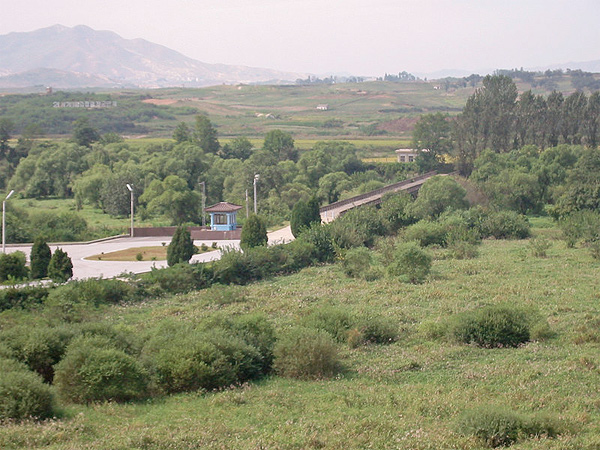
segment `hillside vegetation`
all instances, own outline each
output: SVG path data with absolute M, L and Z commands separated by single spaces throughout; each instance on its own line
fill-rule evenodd
M 529 240 L 484 240 L 476 259 L 453 259 L 444 248 L 430 248 L 433 259 L 432 271 L 423 284 L 402 283 L 392 276 L 370 280 L 348 277 L 341 264 L 312 267 L 295 274 L 244 286 L 219 286 L 187 294 L 84 311 L 80 326 L 90 336 L 106 336 L 131 355 L 175 337 L 173 330 L 255 320 L 258 313 L 271 326 L 278 341 L 297 326 L 327 331 L 342 364 L 337 375 L 305 379 L 285 378 L 275 374 L 216 391 L 203 390 L 123 404 L 113 402 L 85 404 L 62 403 L 58 418 L 43 422 L 5 423 L 0 429 L 1 448 L 55 449 L 220 448 L 332 448 L 452 448 L 477 449 L 498 444 L 489 435 L 473 433 L 469 427 L 472 412 L 479 417 L 502 417 L 515 424 L 514 444 L 507 426 L 513 449 L 595 449 L 600 443 L 597 383 L 599 378 L 597 299 L 600 266 L 584 248 L 566 248 L 549 220 L 534 220 L 533 236 L 550 241 L 545 257 L 534 256 Z M 484 310 L 491 305 L 525 312 L 532 331 L 525 344 L 503 347 L 462 344 L 449 331 L 465 313 Z M 6 311 L 0 317 L 5 338 L 18 324 L 36 323 L 38 327 L 59 326 L 57 303 L 46 314 Z M 367 327 L 388 336 L 387 341 L 356 341 L 355 332 L 366 333 Z M 130 340 L 134 334 L 143 340 Z

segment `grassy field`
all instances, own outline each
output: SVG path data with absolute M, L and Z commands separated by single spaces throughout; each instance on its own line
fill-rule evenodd
M 345 370 L 333 380 L 299 381 L 274 377 L 220 391 L 180 395 L 130 404 L 67 405 L 63 418 L 42 423 L 4 424 L 0 429 L 0 448 L 5 449 L 213 449 L 479 449 L 485 447 L 476 438 L 457 433 L 456 422 L 461 413 L 478 406 L 505 407 L 525 414 L 540 413 L 551 415 L 561 424 L 562 434 L 553 440 L 543 436 L 518 441 L 511 449 L 550 449 L 597 450 L 600 446 L 600 326 L 599 314 L 600 265 L 584 248 L 569 249 L 557 239 L 558 232 L 548 220 L 535 220 L 535 234 L 547 236 L 553 244 L 545 258 L 533 257 L 527 241 L 485 241 L 476 260 L 445 259 L 443 250 L 436 250 L 432 276 L 422 285 L 403 284 L 387 278 L 369 282 L 345 277 L 338 265 L 307 268 L 297 274 L 242 287 L 218 287 L 194 293 L 108 309 L 98 318 L 114 325 L 142 331 L 166 319 L 194 322 L 220 314 L 228 316 L 257 311 L 264 313 L 279 331 L 296 324 L 313 309 L 326 305 L 347 309 L 356 314 L 393 318 L 400 330 L 400 340 L 389 345 L 366 345 L 353 349 L 340 344 Z M 553 333 L 548 339 L 514 348 L 485 349 L 451 342 L 436 333 L 454 314 L 492 304 L 509 304 L 525 308 L 548 322 Z

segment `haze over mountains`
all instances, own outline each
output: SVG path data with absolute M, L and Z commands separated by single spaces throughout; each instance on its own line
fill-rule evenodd
M 94 87 L 136 87 L 205 86 L 226 83 L 277 83 L 294 81 L 308 75 L 258 68 L 219 64 L 208 64 L 187 57 L 169 48 L 140 39 L 127 40 L 110 31 L 97 31 L 82 25 L 71 28 L 56 25 L 31 32 L 10 33 L 0 36 L 0 87 L 23 87 L 37 85 L 45 85 L 63 88 Z
M 298 78 L 306 78 L 309 74 L 284 72 L 275 70 L 223 64 L 209 64 L 195 60 L 169 48 L 141 39 L 125 39 L 110 31 L 97 31 L 83 25 L 71 28 L 58 25 L 29 32 L 15 32 L 0 36 L 0 88 L 22 88 L 36 86 L 52 86 L 58 88 L 76 88 L 95 87 L 106 88 L 133 87 L 150 88 L 175 86 L 196 87 L 224 84 L 249 83 L 265 83 L 277 84 L 294 82 Z M 536 70 L 567 68 L 600 73 L 600 60 L 588 62 L 559 64 L 531 69 Z M 465 77 L 473 71 L 459 70 L 443 70 L 428 74 L 417 73 L 418 76 L 434 79 L 449 76 Z M 495 69 L 475 71 L 483 76 Z

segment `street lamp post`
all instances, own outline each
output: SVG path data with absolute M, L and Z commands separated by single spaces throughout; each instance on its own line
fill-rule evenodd
M 126 184 L 127 189 L 130 191 L 130 202 L 131 220 L 130 237 L 134 237 L 134 194 L 132 185 L 128 184 Z
M 260 177 L 260 175 L 255 173 L 254 178 L 253 186 L 254 190 L 254 213 L 257 214 L 257 183 Z
M 198 183 L 202 185 L 202 227 L 205 227 L 206 223 L 205 210 L 205 200 L 206 196 L 205 189 L 205 181 L 201 181 L 203 182 Z
M 13 195 L 14 191 L 15 190 L 11 190 L 6 197 L 3 202 L 2 207 L 2 253 L 6 253 L 5 249 L 6 241 L 6 224 L 5 220 L 6 206 L 6 201 Z

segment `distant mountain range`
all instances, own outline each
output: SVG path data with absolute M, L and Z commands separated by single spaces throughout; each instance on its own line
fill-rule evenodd
M 221 64 L 208 64 L 187 57 L 166 47 L 141 39 L 128 40 L 111 31 L 97 31 L 82 25 L 71 28 L 58 25 L 29 32 L 15 32 L 0 36 L 0 88 L 18 88 L 40 85 L 62 88 L 105 87 L 142 87 L 147 88 L 177 86 L 203 86 L 236 83 L 272 83 L 293 82 L 299 78 L 306 78 L 308 74 L 283 72 L 267 69 Z

